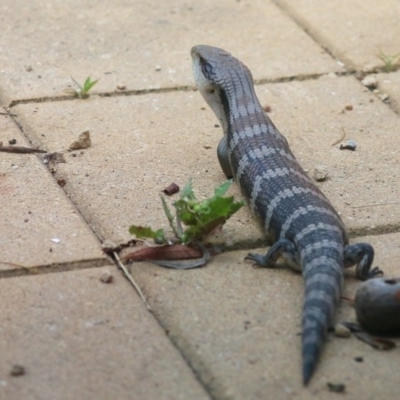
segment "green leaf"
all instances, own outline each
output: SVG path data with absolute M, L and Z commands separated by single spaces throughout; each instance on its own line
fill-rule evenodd
M 196 213 L 193 208 L 193 203 L 192 205 L 190 201 L 183 199 L 181 199 L 173 203 L 173 205 L 175 208 L 177 217 L 186 225 L 191 225 L 196 224 Z
M 156 231 L 153 230 L 149 227 L 137 226 L 133 225 L 129 228 L 129 232 L 134 235 L 138 238 L 148 238 L 152 239 L 156 242 L 161 243 L 161 242 L 165 243 L 166 241 L 165 235 L 163 229 L 160 229 Z
M 180 197 L 181 199 L 188 198 L 192 200 L 195 200 L 195 197 L 192 186 L 192 182 L 190 178 L 189 180 L 185 186 L 182 190 Z
M 181 232 L 179 228 L 179 226 L 175 226 L 174 221 L 174 217 L 171 212 L 163 196 L 160 196 L 161 198 L 162 203 L 164 211 L 164 212 L 166 215 L 170 225 L 176 237 L 180 239 L 181 237 Z
M 219 187 L 215 189 L 215 196 L 220 197 L 224 196 L 225 194 L 232 184 L 233 180 L 231 179 L 229 179 L 220 186 Z
M 216 227 L 225 223 L 227 219 L 242 207 L 245 202 L 234 202 L 233 196 L 229 197 L 222 197 L 232 184 L 232 181 L 226 181 L 219 187 L 215 189 L 213 197 L 206 199 L 201 202 L 193 200 L 194 195 L 192 189 L 187 190 L 188 197 L 181 196 L 181 199 L 177 201 L 173 204 L 176 210 L 177 217 L 188 227 L 182 236 L 183 243 L 188 243 L 192 241 L 200 239 L 213 231 Z
M 83 92 L 86 94 L 90 91 L 93 86 L 98 82 L 98 80 L 92 81 L 90 79 L 90 75 L 85 81 L 83 87 Z
M 162 203 L 164 211 L 170 223 L 172 223 L 172 222 L 174 218 L 163 196 L 160 196 L 161 198 Z

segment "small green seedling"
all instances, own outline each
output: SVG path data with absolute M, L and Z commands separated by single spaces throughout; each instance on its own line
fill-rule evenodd
M 394 55 L 390 55 L 386 54 L 380 49 L 380 53 L 379 58 L 383 61 L 385 65 L 384 68 L 386 72 L 392 72 L 394 69 L 395 65 L 400 58 L 400 52 Z
M 91 81 L 90 76 L 89 76 L 81 86 L 72 76 L 71 79 L 73 80 L 77 87 L 76 89 L 70 88 L 66 89 L 67 92 L 73 94 L 80 99 L 83 99 L 88 97 L 89 95 L 88 91 L 89 92 L 98 81 L 98 80 Z
M 175 217 L 171 212 L 166 202 L 164 197 L 161 197 L 163 208 L 171 227 L 178 242 L 185 244 L 189 244 L 203 239 L 219 226 L 223 225 L 227 220 L 243 206 L 244 201 L 235 202 L 233 196 L 227 197 L 223 197 L 231 185 L 233 180 L 228 180 L 219 187 L 214 190 L 214 195 L 202 201 L 198 201 L 194 194 L 191 181 L 188 182 L 182 191 L 179 199 L 172 204 L 175 209 Z M 168 243 L 165 233 L 163 229 L 154 230 L 148 227 L 144 227 L 134 225 L 130 227 L 129 232 L 139 238 L 150 238 L 159 243 Z

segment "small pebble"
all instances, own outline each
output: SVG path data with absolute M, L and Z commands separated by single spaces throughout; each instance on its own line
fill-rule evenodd
M 385 102 L 389 100 L 389 95 L 385 93 L 380 93 L 378 96 L 381 101 Z
M 271 112 L 272 108 L 271 110 L 271 106 L 267 105 L 263 107 L 264 111 L 268 113 Z
M 161 66 L 156 66 L 155 69 L 155 71 L 161 71 L 162 67 L 161 69 Z
M 25 69 L 27 72 L 31 72 L 33 69 L 34 68 L 30 65 L 26 65 L 25 68 Z
M 328 172 L 326 167 L 322 165 L 320 165 L 315 167 L 313 174 L 314 179 L 318 182 L 326 180 L 328 177 Z
M 356 357 L 354 359 L 355 361 L 360 363 L 364 361 L 363 357 L 361 356 Z
M 17 141 L 16 139 L 13 139 L 9 140 L 9 142 L 10 145 L 14 145 L 18 142 Z
M 336 337 L 347 338 L 349 338 L 351 335 L 351 331 L 344 325 L 340 323 L 337 323 L 334 328 L 334 332 Z
M 353 106 L 351 104 L 347 104 L 346 106 L 345 104 L 345 110 L 350 111 L 354 110 L 353 109 Z
M 170 196 L 178 192 L 179 192 L 179 186 L 175 183 L 174 182 L 162 190 L 166 195 Z
M 117 85 L 117 90 L 121 90 L 122 91 L 126 89 L 126 86 L 124 85 Z
M 341 144 L 339 148 L 341 150 L 350 150 L 355 151 L 357 146 L 356 142 L 353 140 L 347 140 L 349 141 L 345 144 Z
M 253 365 L 258 363 L 260 360 L 261 359 L 257 356 L 250 357 L 252 356 L 248 357 L 248 360 L 247 358 L 248 363 Z
M 10 371 L 10 375 L 13 376 L 20 376 L 25 375 L 26 372 L 25 367 L 24 367 L 20 365 L 16 364 L 14 365 L 13 365 Z
M 87 148 L 91 146 L 91 141 L 89 129 L 85 131 L 81 132 L 78 137 L 79 138 L 70 144 L 69 149 L 70 151 L 74 150 L 83 149 Z
M 339 393 L 343 393 L 345 390 L 345 385 L 342 383 L 338 383 L 336 384 L 328 382 L 327 384 L 329 391 Z
M 110 271 L 105 271 L 101 274 L 100 279 L 100 281 L 104 283 L 112 283 L 113 281 L 113 276 Z
M 101 247 L 105 252 L 114 251 L 114 248 L 115 250 L 117 246 L 112 240 L 108 239 L 105 239 L 101 246 Z
M 59 178 L 58 177 L 57 182 L 60 187 L 64 187 L 66 184 L 66 180 L 63 178 Z
M 374 75 L 367 75 L 361 82 L 362 84 L 370 89 L 376 89 L 378 85 L 378 81 L 376 76 Z

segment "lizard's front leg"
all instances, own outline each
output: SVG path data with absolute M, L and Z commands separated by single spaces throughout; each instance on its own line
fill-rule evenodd
M 249 253 L 244 259 L 254 261 L 258 265 L 263 267 L 272 268 L 274 267 L 277 260 L 281 257 L 285 260 L 290 267 L 298 271 L 301 270 L 298 251 L 295 245 L 290 240 L 286 239 L 280 239 L 272 245 L 265 256 L 259 254 Z
M 217 148 L 217 154 L 220 165 L 224 173 L 228 179 L 229 179 L 233 178 L 233 174 L 231 165 L 229 160 L 228 147 L 227 137 L 228 136 L 224 135 L 221 140 Z

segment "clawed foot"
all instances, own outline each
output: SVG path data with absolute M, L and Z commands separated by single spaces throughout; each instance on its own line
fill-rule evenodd
M 262 267 L 265 266 L 266 260 L 266 256 L 260 254 L 250 253 L 245 257 L 245 260 L 253 261 L 255 264 Z
M 384 275 L 383 271 L 378 267 L 373 267 L 368 273 L 367 280 L 370 279 L 377 278 L 375 277 L 380 277 Z

